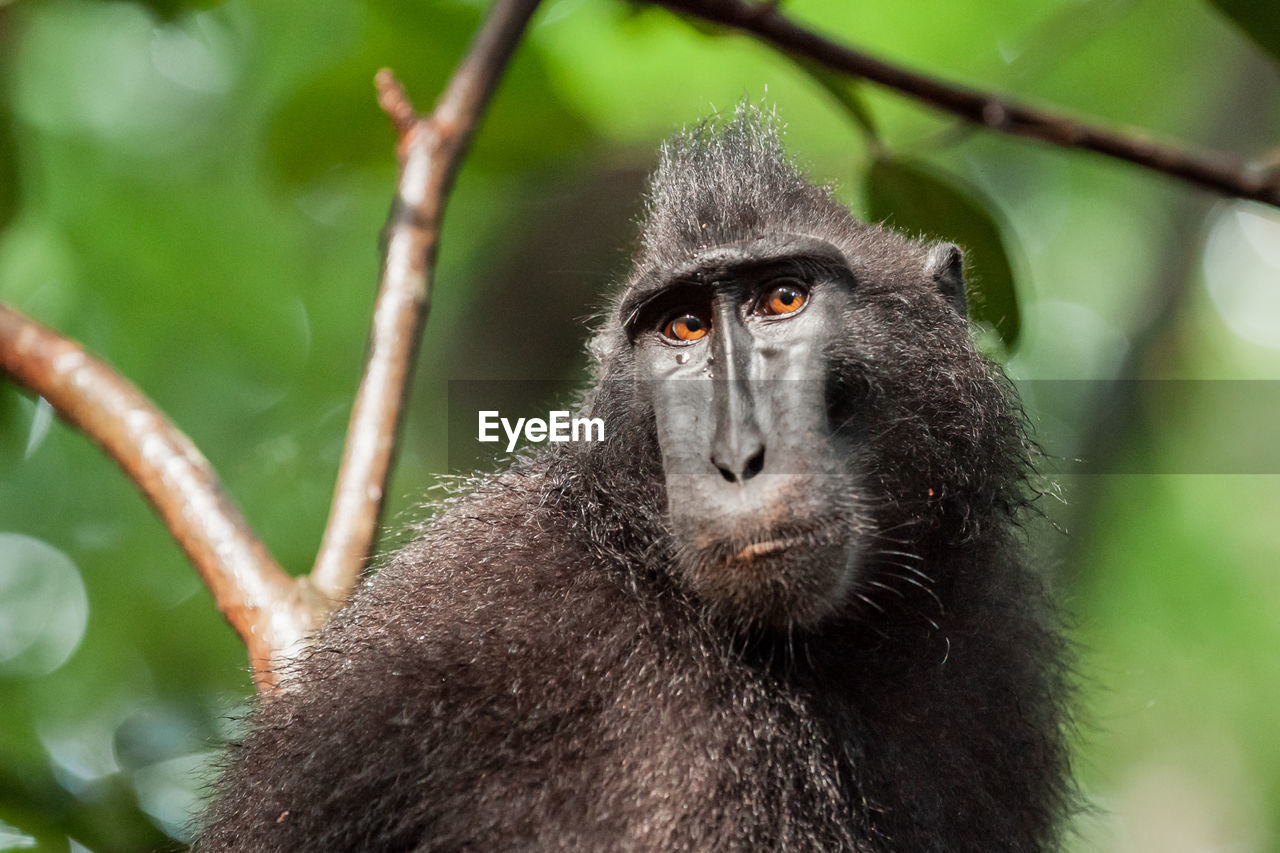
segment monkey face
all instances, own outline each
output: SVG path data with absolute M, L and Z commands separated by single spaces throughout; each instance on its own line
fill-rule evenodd
M 631 445 L 615 448 L 621 463 L 657 466 L 666 510 L 658 536 L 670 541 L 672 577 L 713 611 L 739 623 L 778 629 L 816 626 L 859 598 L 893 548 L 897 561 L 920 558 L 885 543 L 910 532 L 912 549 L 966 535 L 969 500 L 1000 501 L 1017 470 L 1003 463 L 1019 450 L 1006 445 L 1020 434 L 1002 404 L 996 375 L 973 349 L 966 330 L 960 251 L 947 243 L 927 247 L 885 228 L 859 222 L 823 188 L 811 183 L 781 155 L 777 137 L 746 116 L 716 134 L 697 129 L 668 145 L 653 179 L 640 248 L 618 302 L 618 314 L 597 333 L 593 348 L 601 378 L 632 383 L 626 390 L 597 389 L 595 406 L 624 413 Z
M 854 284 L 842 255 L 827 243 L 811 238 L 783 237 L 699 252 L 690 266 L 638 293 L 624 309 L 642 396 L 652 408 L 664 470 L 669 520 L 676 545 L 676 570 L 683 582 L 717 611 L 732 618 L 776 628 L 813 625 L 841 605 L 859 568 L 868 515 L 861 508 L 863 448 L 843 422 L 850 420 L 833 399 L 847 397 L 829 354 L 844 332 Z

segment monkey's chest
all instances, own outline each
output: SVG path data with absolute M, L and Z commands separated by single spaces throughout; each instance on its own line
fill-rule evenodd
M 434 849 L 452 848 L 512 849 L 511 838 L 523 839 L 515 848 L 546 850 L 645 850 L 751 851 L 765 849 L 816 851 L 877 849 L 856 841 L 862 819 L 848 795 L 836 755 L 814 721 L 794 698 L 770 693 L 763 685 L 728 673 L 672 673 L 633 661 L 610 673 L 520 687 L 501 701 L 454 716 L 458 728 L 447 735 L 432 763 L 451 778 L 433 779 L 437 824 L 428 831 Z

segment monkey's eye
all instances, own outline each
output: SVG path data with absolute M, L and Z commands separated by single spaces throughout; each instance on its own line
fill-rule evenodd
M 755 313 L 767 316 L 775 316 L 791 314 L 799 310 L 807 302 L 807 291 L 801 284 L 788 282 L 774 286 L 767 290 L 757 302 Z
M 662 329 L 662 334 L 669 339 L 685 342 L 692 342 L 703 338 L 707 333 L 709 324 L 695 314 L 685 313 L 676 316 L 669 320 Z

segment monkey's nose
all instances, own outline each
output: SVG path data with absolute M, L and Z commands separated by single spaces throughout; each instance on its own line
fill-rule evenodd
M 756 476 L 764 468 L 765 448 L 762 441 L 754 438 L 735 447 L 718 446 L 713 452 L 711 461 L 728 483 L 743 482 Z

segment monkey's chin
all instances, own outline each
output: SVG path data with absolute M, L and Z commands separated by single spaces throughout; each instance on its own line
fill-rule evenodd
M 706 604 L 713 615 L 736 626 L 772 631 L 814 627 L 841 608 L 846 599 L 859 563 L 859 548 L 842 542 L 814 542 L 811 538 L 780 536 L 748 543 L 720 543 L 715 547 L 683 555 L 679 569 L 685 583 Z

